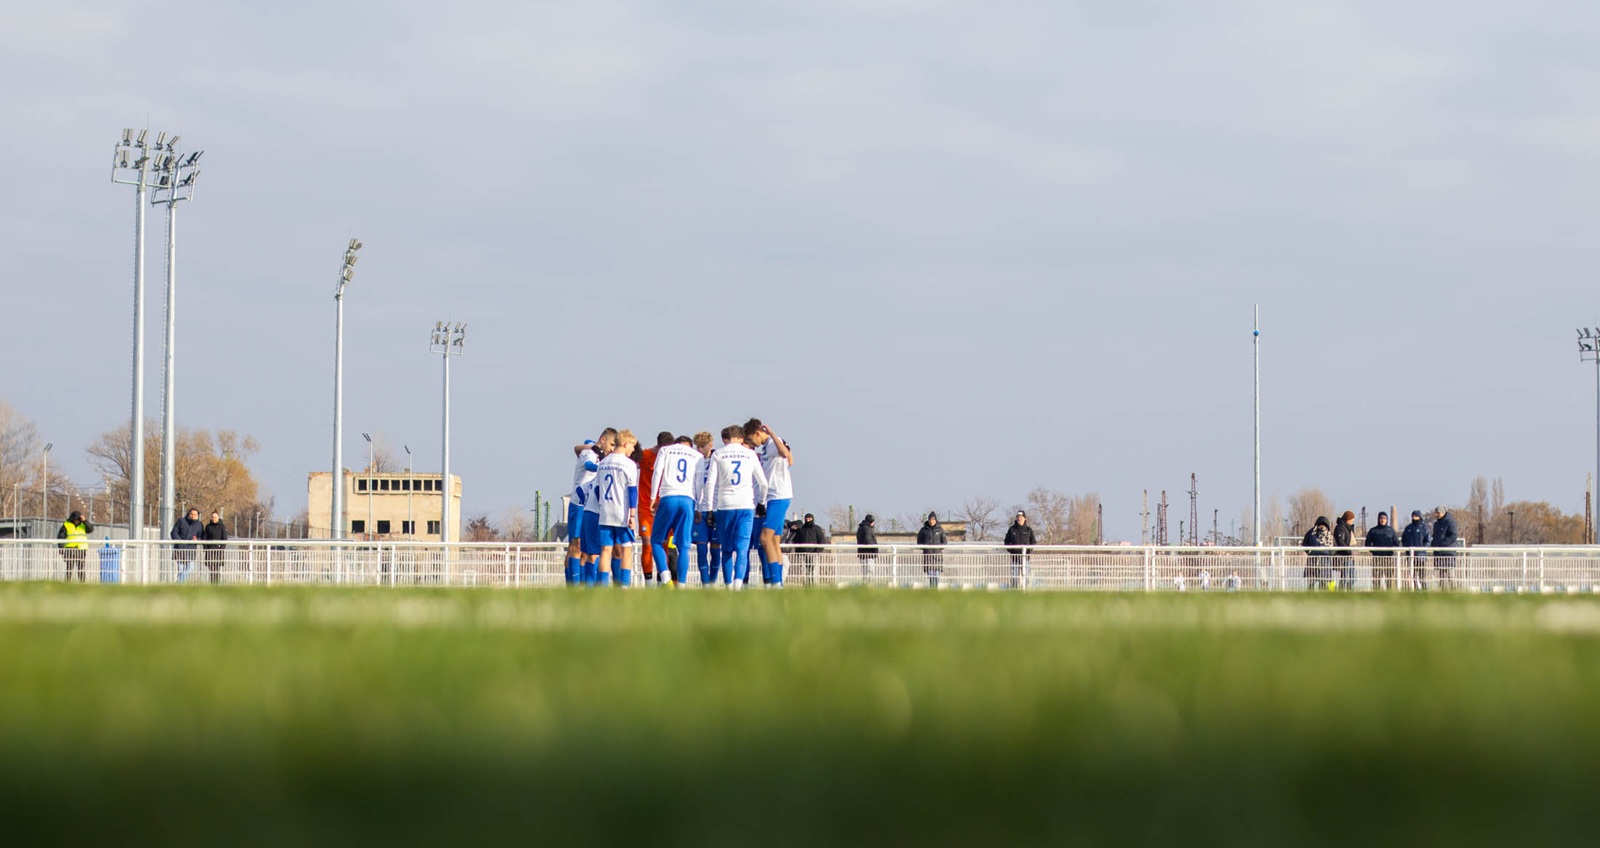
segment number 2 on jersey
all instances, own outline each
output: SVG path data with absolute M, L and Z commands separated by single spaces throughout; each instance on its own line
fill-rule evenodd
M 612 502 L 614 499 L 613 495 L 614 491 L 614 475 L 609 473 L 605 477 L 606 482 L 603 499 L 608 502 Z

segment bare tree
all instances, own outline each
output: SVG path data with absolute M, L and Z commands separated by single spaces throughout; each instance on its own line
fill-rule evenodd
M 993 537 L 1001 522 L 996 514 L 1000 504 L 998 499 L 981 496 L 974 496 L 966 501 L 961 507 L 952 514 L 953 519 L 964 522 L 967 528 L 967 540 L 972 541 L 987 541 Z
M 1062 544 L 1095 544 L 1098 540 L 1098 529 L 1100 498 L 1096 492 L 1083 495 L 1069 497 L 1067 505 L 1067 516 Z
M 1026 500 L 1026 508 L 1039 540 L 1043 544 L 1065 544 L 1070 537 L 1071 529 L 1069 521 L 1072 499 L 1067 495 L 1041 486 L 1035 488 L 1028 493 Z
M 470 542 L 487 542 L 498 541 L 502 538 L 499 529 L 490 523 L 486 514 L 481 514 L 468 520 L 463 533 L 463 541 Z
M 1334 509 L 1331 499 L 1321 490 L 1315 487 L 1305 487 L 1288 496 L 1288 512 L 1295 533 L 1303 533 L 1311 528 L 1318 517 L 1332 517 Z
M 404 472 L 405 464 L 399 460 L 392 443 L 382 431 L 373 434 L 373 441 L 372 466 L 368 473 L 383 474 Z
M 177 506 L 198 508 L 204 513 L 216 508 L 226 516 L 252 514 L 260 498 L 259 485 L 246 464 L 260 447 L 254 439 L 228 430 L 213 431 L 179 427 L 177 435 L 174 463 Z M 122 426 L 99 435 L 86 449 L 95 468 L 108 479 L 114 500 L 126 504 L 131 470 L 131 442 L 128 426 Z M 147 518 L 163 524 L 173 518 L 153 515 L 159 498 L 160 474 L 146 473 L 145 500 L 151 511 Z M 145 460 L 147 469 L 160 468 L 159 429 L 152 426 L 146 431 Z
M 1474 479 L 1471 485 L 1469 496 L 1463 515 L 1465 526 L 1463 536 L 1475 544 L 1485 544 L 1489 521 L 1489 483 L 1486 477 L 1480 476 Z
M 538 541 L 536 523 L 529 510 L 519 509 L 511 509 L 501 518 L 500 525 L 502 538 L 507 541 L 528 542 Z

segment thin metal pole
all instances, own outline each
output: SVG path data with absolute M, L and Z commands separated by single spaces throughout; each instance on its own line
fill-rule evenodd
M 1253 340 L 1254 354 L 1254 489 L 1252 526 L 1253 530 L 1253 545 L 1259 547 L 1262 543 L 1261 523 L 1262 517 L 1261 484 L 1260 399 L 1260 335 L 1259 304 L 1255 308 Z
M 41 490 L 42 494 L 41 513 L 40 517 L 48 521 L 49 517 L 48 502 L 48 456 L 51 448 L 48 444 L 42 454 L 41 462 L 42 466 L 42 475 Z
M 176 308 L 175 235 L 177 202 L 174 197 L 167 202 L 166 285 L 164 356 L 163 371 L 163 415 L 162 428 L 160 526 L 164 527 L 177 518 L 173 512 L 176 503 L 175 486 L 175 314 Z
M 330 481 L 332 500 L 330 523 L 330 538 L 336 540 L 343 539 L 344 485 L 342 458 L 342 383 L 343 361 L 343 281 L 336 291 L 336 333 L 334 379 L 334 414 L 332 470 Z
M 407 444 L 405 448 L 408 457 L 407 476 L 407 497 L 408 508 L 407 531 L 406 535 L 408 539 L 415 536 L 413 500 L 414 494 L 415 482 L 412 478 L 414 474 L 413 456 Z
M 145 288 L 144 267 L 144 245 L 146 190 L 148 163 L 147 156 L 141 151 L 141 161 L 136 193 L 133 312 L 132 384 L 130 432 L 130 459 L 128 533 L 130 539 L 143 539 L 144 517 L 145 454 L 144 445 L 144 313 Z
M 451 482 L 450 459 L 450 338 L 447 334 L 443 356 L 443 410 L 442 433 L 442 477 L 441 542 L 450 542 Z
M 369 436 L 368 441 L 369 446 L 368 483 L 368 515 L 366 523 L 367 538 L 371 541 L 376 531 L 373 519 L 373 494 L 374 485 L 371 476 L 375 471 L 374 444 Z
M 1597 420 L 1596 428 L 1597 432 L 1596 481 L 1600 486 L 1600 353 L 1597 353 L 1595 361 L 1596 365 L 1596 398 Z M 1600 520 L 1594 521 L 1595 543 L 1600 545 Z

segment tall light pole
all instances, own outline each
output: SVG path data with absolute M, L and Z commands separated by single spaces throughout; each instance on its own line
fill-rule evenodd
M 408 479 L 406 484 L 408 497 L 407 539 L 414 537 L 415 533 L 413 508 L 414 480 L 411 479 L 414 473 L 412 452 L 408 445 L 403 445 L 408 458 L 407 471 Z
M 450 467 L 450 358 L 463 354 L 465 324 L 457 323 L 453 327 L 447 322 L 437 322 L 432 335 L 430 351 L 441 355 L 443 363 L 442 479 L 441 542 L 450 542 L 452 483 Z
M 1580 361 L 1593 361 L 1596 365 L 1596 437 L 1597 441 L 1596 454 L 1596 480 L 1600 482 L 1600 327 L 1584 327 L 1577 330 Z M 1595 543 L 1600 545 L 1600 521 L 1595 521 Z
M 128 530 L 130 538 L 142 538 L 145 520 L 144 508 L 145 455 L 144 450 L 144 233 L 147 190 L 152 186 L 151 152 L 147 145 L 148 130 L 123 129 L 120 142 L 114 148 L 112 183 L 135 186 L 136 212 L 135 221 L 132 365 L 132 385 L 130 433 L 129 513 Z
M 1261 490 L 1260 398 L 1260 337 L 1259 304 L 1255 308 L 1253 339 L 1254 357 L 1254 485 L 1252 530 L 1254 546 L 1260 547 L 1262 543 L 1261 523 L 1262 517 Z
M 150 165 L 152 180 L 151 204 L 166 206 L 165 312 L 164 329 L 163 398 L 160 507 L 161 527 L 176 519 L 175 470 L 175 357 L 176 257 L 175 244 L 176 210 L 179 202 L 191 200 L 200 171 L 198 165 L 202 152 L 195 152 L 185 157 L 178 149 L 179 136 L 163 133 L 158 134 Z
M 369 477 L 367 484 L 368 492 L 368 515 L 364 526 L 369 540 L 373 538 L 375 531 L 373 520 L 373 481 L 369 478 L 375 470 L 374 449 L 374 442 L 370 433 L 363 432 L 362 435 L 367 443 L 369 451 L 369 460 L 367 468 L 367 473 Z
M 49 494 L 48 489 L 49 484 L 48 471 L 48 457 L 53 447 L 53 443 L 47 443 L 43 449 L 41 459 L 41 472 L 42 476 L 41 487 L 42 494 L 41 517 L 48 521 L 49 516 L 48 503 Z
M 332 494 L 331 518 L 330 523 L 331 538 L 336 540 L 344 538 L 343 516 L 344 512 L 344 498 L 342 452 L 342 424 L 343 322 L 343 297 L 346 285 L 352 280 L 358 252 L 363 245 L 358 239 L 352 238 L 347 245 L 336 286 L 336 334 L 334 380 L 334 420 L 332 476 L 330 482 Z

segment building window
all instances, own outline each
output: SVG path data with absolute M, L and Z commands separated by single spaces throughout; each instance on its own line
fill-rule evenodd
M 405 535 L 414 535 L 414 521 L 402 521 L 402 533 Z
M 397 481 L 386 479 L 381 482 L 381 491 L 386 491 L 384 492 L 392 491 L 392 484 Z
M 439 520 L 429 520 L 427 523 L 427 533 L 431 535 L 439 535 L 441 525 Z
M 368 481 L 364 478 L 360 478 L 355 481 L 355 490 L 360 493 L 364 493 L 368 491 Z
M 376 520 L 377 533 L 381 535 L 386 535 L 391 533 L 391 520 Z
M 365 533 L 365 520 L 352 520 L 351 525 L 351 533 Z

